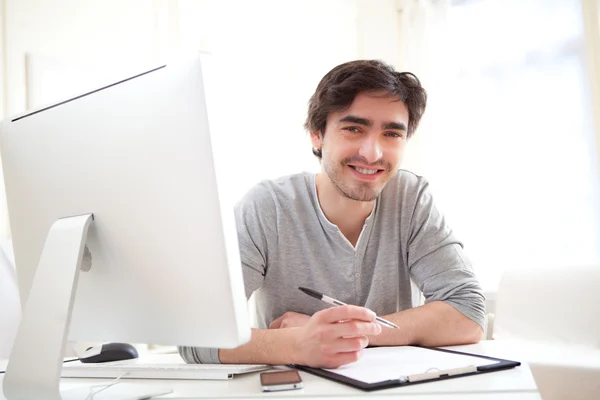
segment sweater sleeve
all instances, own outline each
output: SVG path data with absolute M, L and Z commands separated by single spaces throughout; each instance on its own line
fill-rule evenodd
M 408 240 L 408 263 L 412 279 L 416 282 L 426 299 L 426 303 L 434 301 L 443 301 L 455 308 L 464 315 L 477 323 L 483 328 L 485 319 L 485 299 L 481 288 L 472 266 L 463 250 L 463 245 L 455 236 L 453 232 L 446 224 L 445 219 L 435 206 L 430 192 L 428 183 L 424 182 L 419 192 L 413 213 Z

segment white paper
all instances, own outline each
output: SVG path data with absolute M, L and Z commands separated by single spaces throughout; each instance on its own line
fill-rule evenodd
M 345 365 L 339 368 L 326 370 L 343 376 L 367 383 L 374 383 L 389 380 L 400 379 L 407 376 L 440 370 L 445 370 L 494 364 L 496 361 L 465 355 L 457 354 L 417 347 L 407 346 L 399 347 L 378 347 L 364 349 L 362 356 L 357 362 Z

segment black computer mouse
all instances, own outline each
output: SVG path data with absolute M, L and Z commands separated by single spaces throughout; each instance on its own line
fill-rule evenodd
M 96 355 L 79 359 L 83 363 L 97 363 L 119 361 L 137 358 L 138 357 L 138 353 L 136 349 L 133 345 L 126 343 L 108 343 L 102 345 L 100 353 Z

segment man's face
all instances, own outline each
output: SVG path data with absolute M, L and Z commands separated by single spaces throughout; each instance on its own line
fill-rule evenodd
M 344 111 L 332 113 L 328 116 L 324 136 L 317 132 L 311 133 L 313 147 L 322 149 L 322 168 L 334 185 L 344 196 L 357 201 L 374 201 L 386 184 L 399 169 L 407 140 L 408 110 L 405 104 L 396 98 L 382 97 L 382 93 L 362 94 L 357 95 L 350 107 Z

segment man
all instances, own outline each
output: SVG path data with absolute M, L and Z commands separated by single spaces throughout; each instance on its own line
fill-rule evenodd
M 426 180 L 407 171 L 399 169 L 407 142 L 414 132 L 426 107 L 426 92 L 413 74 L 396 72 L 393 68 L 379 61 L 353 61 L 338 66 L 324 76 L 310 100 L 306 127 L 310 133 L 314 154 L 320 159 L 321 172 L 316 175 L 305 173 L 262 182 L 253 188 L 236 207 L 239 242 L 247 297 L 255 291 L 259 329 L 254 329 L 249 343 L 234 349 L 205 349 L 182 347 L 179 351 L 187 362 L 298 364 L 334 368 L 357 360 L 366 345 L 405 345 L 414 344 L 434 346 L 474 343 L 481 338 L 485 311 L 481 289 L 460 244 L 435 207 Z M 326 308 L 325 304 L 297 290 L 301 285 L 356 306 Z M 411 300 L 411 277 L 426 297 L 426 305 L 413 308 Z M 398 325 L 399 329 L 383 327 L 375 322 L 375 313 Z

